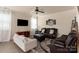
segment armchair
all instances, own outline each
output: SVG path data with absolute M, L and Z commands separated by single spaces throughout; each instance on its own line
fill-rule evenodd
M 77 40 L 76 33 L 71 32 L 70 34 L 69 32 L 69 36 L 68 34 L 67 39 L 63 40 L 52 40 L 50 46 L 49 47 L 51 52 L 54 53 L 66 53 L 73 52 L 77 52 L 77 48 L 76 43 Z
M 35 34 L 34 37 L 38 39 L 40 42 L 44 40 L 46 39 L 44 38 L 47 38 L 52 39 L 57 37 L 58 32 L 56 28 L 42 28 L 40 32 Z

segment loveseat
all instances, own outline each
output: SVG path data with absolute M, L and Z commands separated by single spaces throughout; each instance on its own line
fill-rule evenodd
M 33 48 L 37 47 L 37 41 L 38 40 L 29 38 L 22 36 L 24 35 L 18 35 L 17 33 L 15 34 L 14 34 L 13 38 L 13 42 L 20 48 L 21 48 L 22 51 L 26 52 L 33 49 Z

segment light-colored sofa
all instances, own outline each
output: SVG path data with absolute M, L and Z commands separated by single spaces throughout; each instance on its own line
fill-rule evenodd
M 15 34 L 13 38 L 14 43 L 19 47 L 25 52 L 26 52 L 36 47 L 37 47 L 37 40 L 35 39 L 33 39 L 25 37 L 22 35 Z

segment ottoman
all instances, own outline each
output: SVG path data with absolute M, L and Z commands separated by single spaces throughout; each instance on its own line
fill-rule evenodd
M 40 42 L 44 41 L 45 40 L 45 36 L 43 34 L 39 35 L 41 34 L 35 34 L 34 37 L 35 38 Z

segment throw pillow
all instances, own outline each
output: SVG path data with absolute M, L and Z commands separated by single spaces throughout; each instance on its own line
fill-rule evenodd
M 54 32 L 54 30 L 50 30 L 50 32 L 48 33 L 53 34 Z
M 44 29 L 40 32 L 43 33 L 45 32 L 45 29 Z

